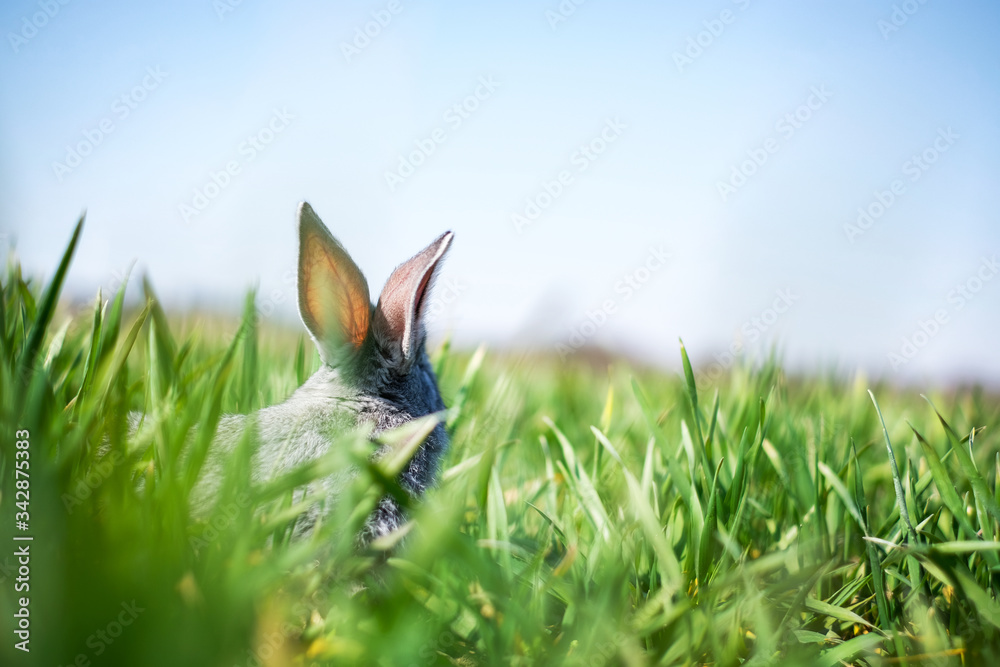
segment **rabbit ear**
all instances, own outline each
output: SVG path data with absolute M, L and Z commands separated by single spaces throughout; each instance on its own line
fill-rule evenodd
M 301 319 L 315 341 L 324 362 L 330 364 L 337 360 L 338 352 L 345 348 L 349 351 L 358 350 L 367 335 L 371 309 L 368 285 L 362 273 L 344 248 L 330 233 L 308 203 L 301 202 L 298 214 L 299 225 L 298 300 Z
M 373 331 L 379 344 L 390 360 L 405 370 L 414 357 L 423 341 L 422 312 L 437 270 L 452 241 L 453 233 L 449 231 L 443 234 L 418 254 L 395 269 L 385 285 L 375 309 Z

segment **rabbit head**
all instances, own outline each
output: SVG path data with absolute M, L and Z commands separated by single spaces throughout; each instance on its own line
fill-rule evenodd
M 317 347 L 324 365 L 297 392 L 334 399 L 355 423 L 367 422 L 374 426 L 374 434 L 400 426 L 410 420 L 445 409 L 425 348 L 426 334 L 422 319 L 437 272 L 454 236 L 448 231 L 392 272 L 375 306 L 371 304 L 367 280 L 341 244 L 334 238 L 307 202 L 299 206 L 298 305 L 301 319 Z M 440 457 L 449 445 L 443 425 L 437 425 L 401 473 L 399 482 L 410 494 L 419 495 L 434 482 Z M 402 523 L 402 516 L 392 499 L 384 498 L 365 529 L 368 538 L 388 533 Z

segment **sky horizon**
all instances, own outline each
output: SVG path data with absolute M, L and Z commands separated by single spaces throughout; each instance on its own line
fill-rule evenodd
M 677 369 L 679 336 L 704 368 L 726 366 L 730 348 L 761 355 L 777 343 L 796 373 L 836 367 L 906 384 L 976 380 L 996 387 L 1000 378 L 1000 265 L 1000 188 L 999 7 L 987 2 L 789 2 L 723 1 L 689 6 L 678 3 L 517 2 L 496 6 L 395 0 L 331 7 L 315 2 L 265 3 L 185 0 L 166 7 L 18 0 L 0 7 L 0 251 L 14 239 L 26 270 L 49 277 L 82 210 L 88 211 L 86 228 L 66 288 L 79 301 L 113 286 L 134 259 L 132 296 L 142 292 L 134 277 L 147 273 L 169 309 L 209 306 L 238 313 L 246 289 L 258 284 L 258 308 L 277 321 L 294 325 L 295 209 L 307 200 L 364 271 L 375 299 L 390 270 L 449 228 L 457 234 L 435 292 L 430 330 L 464 345 L 531 346 L 558 354 L 581 345 L 602 347 Z

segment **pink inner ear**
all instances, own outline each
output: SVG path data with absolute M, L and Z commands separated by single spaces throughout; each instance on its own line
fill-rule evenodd
M 416 334 L 424 301 L 437 266 L 447 249 L 451 239 L 451 232 L 443 235 L 425 249 L 397 268 L 390 277 L 379 299 L 376 314 L 381 332 L 397 344 L 405 357 L 411 353 L 410 347 L 415 344 Z
M 410 274 L 413 270 L 406 267 L 400 267 L 390 278 L 381 295 L 378 307 L 382 317 L 382 322 L 388 333 L 394 340 L 401 341 L 406 333 L 406 326 L 408 318 L 407 309 L 407 298 L 410 292 L 407 286 L 410 281 Z

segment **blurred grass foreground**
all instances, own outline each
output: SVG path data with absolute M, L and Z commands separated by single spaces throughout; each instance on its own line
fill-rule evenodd
M 45 286 L 24 276 L 15 257 L 8 260 L 0 302 L 0 665 L 256 666 L 329 665 L 740 665 L 1000 665 L 1000 453 L 998 401 L 982 390 L 917 393 L 830 378 L 789 379 L 776 362 L 735 369 L 713 386 L 698 386 L 683 348 L 683 377 L 618 365 L 597 369 L 581 361 L 453 351 L 445 344 L 433 350 L 453 439 L 440 482 L 412 511 L 406 536 L 359 549 L 352 538 L 379 496 L 393 492 L 393 478 L 367 459 L 372 449 L 363 434 L 345 433 L 327 458 L 254 486 L 246 473 L 254 442 L 247 436 L 229 463 L 225 482 L 208 513 L 192 514 L 188 497 L 220 413 L 245 413 L 282 400 L 319 364 L 306 337 L 259 330 L 252 294 L 241 322 L 211 327 L 168 318 L 145 282 L 146 305 L 134 312 L 124 306 L 124 286 L 83 315 L 66 315 L 57 299 L 80 231 L 79 225 L 62 261 Z M 359 474 L 328 519 L 302 540 L 290 537 L 305 503 L 294 503 L 292 489 L 347 464 Z M 128 440 L 127 412 L 142 411 L 149 426 Z

